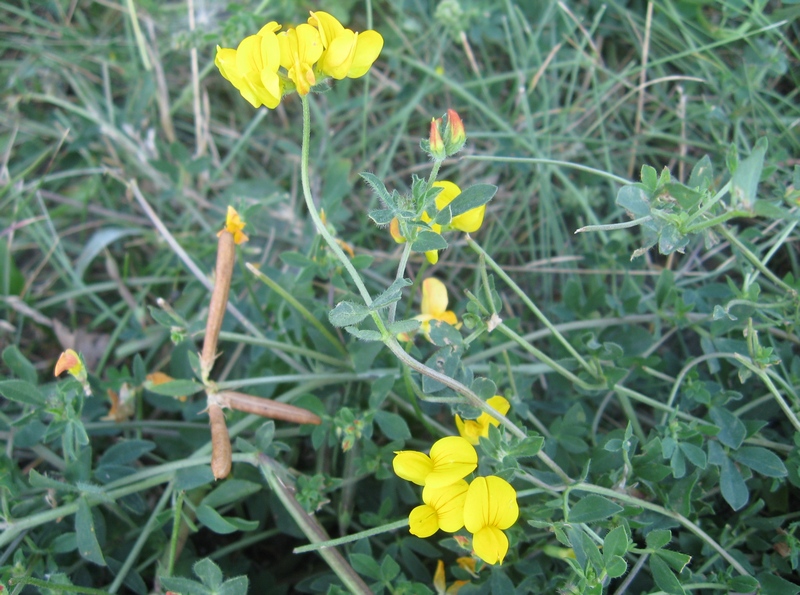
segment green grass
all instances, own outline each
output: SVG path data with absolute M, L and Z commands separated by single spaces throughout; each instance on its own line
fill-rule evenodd
M 460 593 L 800 593 L 797 202 L 800 200 L 800 13 L 797 3 L 532 3 L 488 0 L 298 3 L 0 2 L 0 584 L 10 592 L 433 592 L 432 576 L 441 558 L 448 581 L 470 580 Z M 372 172 L 391 190 L 410 193 L 412 174 L 427 178 L 432 164 L 419 146 L 433 118 L 453 107 L 463 117 L 469 139 L 464 150 L 441 165 L 440 179 L 498 186 L 482 227 L 469 241 L 463 234 L 447 235 L 450 246 L 434 266 L 414 252 L 402 274 L 413 281 L 397 303 L 397 320 L 420 313 L 420 281 L 435 274 L 448 288 L 464 345 L 452 352 L 418 337 L 406 356 L 330 325 L 328 314 L 342 299 L 361 304 L 356 285 L 314 227 L 301 189 L 302 101 L 289 95 L 276 110 L 254 110 L 213 66 L 216 44 L 230 48 L 271 19 L 289 25 L 306 21 L 308 7 L 332 11 L 350 28 L 378 30 L 386 41 L 378 62 L 366 78 L 334 82 L 325 93 L 311 95 L 310 189 L 336 236 L 354 248 L 361 279 L 373 299 L 393 284 L 403 249 L 367 213 L 381 203 L 357 173 Z M 418 366 L 451 355 L 458 380 L 483 377 L 512 402 L 507 421 L 479 445 L 480 475 L 499 474 L 516 487 L 521 512 L 502 566 L 480 568 L 477 579 L 455 564 L 465 550 L 447 533 L 420 541 L 403 524 L 421 493 L 392 473 L 393 451 L 427 450 L 439 437 L 456 433 L 453 414 L 475 417 L 479 411 L 462 389 L 433 391 Z M 214 483 L 210 471 L 206 399 L 198 392 L 183 401 L 145 388 L 145 375 L 161 370 L 177 379 L 194 380 L 193 357 L 201 347 L 216 255 L 216 234 L 232 204 L 245 218 L 250 241 L 238 247 L 228 311 L 212 376 L 219 386 L 292 403 L 320 413 L 318 428 L 226 412 L 235 457 L 231 478 Z M 56 358 L 73 346 L 86 360 L 93 397 L 71 379 L 51 376 Z M 109 420 L 107 390 L 130 397 L 130 416 Z M 630 220 L 618 197 L 651 218 L 642 227 L 617 226 Z M 352 535 L 336 548 L 292 553 L 293 548 Z M 495 311 L 504 323 L 490 332 L 485 324 Z M 693 169 L 707 155 L 705 179 Z

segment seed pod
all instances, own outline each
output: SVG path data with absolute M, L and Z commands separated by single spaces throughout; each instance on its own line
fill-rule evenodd
M 226 478 L 230 474 L 232 463 L 232 449 L 229 435 L 224 415 L 220 406 L 216 403 L 210 403 L 207 410 L 209 415 L 210 427 L 212 446 L 211 467 L 213 475 L 217 480 Z
M 212 293 L 209 309 L 202 353 L 200 359 L 202 380 L 206 382 L 214 363 L 219 333 L 221 328 L 228 299 L 235 257 L 235 244 L 233 234 L 226 230 L 222 230 L 219 235 L 214 287 Z
M 288 404 L 279 402 L 234 391 L 222 391 L 216 395 L 219 402 L 232 409 L 254 414 L 259 416 L 287 421 L 300 424 L 312 424 L 317 425 L 321 424 L 321 418 L 310 411 Z

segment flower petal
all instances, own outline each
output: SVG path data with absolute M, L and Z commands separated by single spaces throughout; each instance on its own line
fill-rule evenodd
M 473 536 L 473 549 L 476 555 L 487 563 L 493 565 L 502 562 L 508 550 L 508 539 L 504 533 L 496 527 L 491 526 L 487 526 Z
M 448 486 L 436 488 L 426 485 L 422 494 L 423 502 L 430 506 L 436 511 L 438 518 L 438 526 L 444 531 L 453 533 L 463 528 L 463 512 L 468 486 L 467 482 L 462 479 Z
M 466 530 L 475 534 L 485 527 L 492 526 L 501 529 L 507 529 L 516 522 L 519 512 L 515 490 L 508 482 L 496 476 L 477 477 L 470 485 L 465 502 L 464 518 Z
M 439 529 L 438 516 L 436 510 L 427 504 L 423 504 L 414 508 L 409 515 L 409 529 L 410 533 L 418 537 L 423 538 L 431 536 Z
M 350 78 L 358 78 L 366 74 L 379 55 L 383 47 L 384 41 L 382 37 L 378 32 L 372 30 L 368 30 L 357 34 L 355 49 L 350 68 L 347 76 Z
M 422 288 L 422 293 L 421 314 L 429 314 L 437 318 L 447 310 L 447 306 L 449 301 L 446 287 L 443 282 L 434 277 L 428 277 L 423 281 Z
M 472 445 L 466 440 L 457 435 L 438 440 L 432 447 L 430 457 L 434 470 L 425 478 L 425 486 L 441 487 L 452 484 L 463 478 L 477 468 L 477 453 Z
M 431 460 L 428 456 L 416 451 L 397 451 L 393 460 L 393 468 L 396 474 L 401 478 L 419 485 L 425 485 L 426 477 L 431 473 L 433 465 Z
M 433 187 L 443 188 L 442 190 L 437 196 L 435 200 L 437 209 L 441 210 L 446 206 L 461 193 L 461 189 L 455 183 L 445 180 L 444 180 L 434 182 Z
M 480 437 L 483 431 L 483 427 L 475 420 L 464 420 L 456 414 L 455 419 L 456 426 L 460 436 L 467 440 L 471 445 L 478 445 Z M 488 429 L 486 434 L 488 437 Z
M 472 233 L 478 230 L 481 226 L 483 222 L 487 205 L 482 205 L 482 206 L 472 209 L 453 218 L 450 223 L 451 228 L 467 233 Z

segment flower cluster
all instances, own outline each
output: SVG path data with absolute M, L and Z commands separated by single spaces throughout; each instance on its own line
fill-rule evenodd
M 433 219 L 426 210 L 421 213 L 419 220 L 427 225 L 430 230 L 438 234 L 444 231 L 460 231 L 466 233 L 476 232 L 482 226 L 487 206 L 484 204 L 453 217 L 447 225 L 432 223 Z M 435 198 L 435 204 L 437 211 L 442 211 L 456 198 L 462 193 L 461 189 L 453 182 L 442 180 L 433 183 L 433 187 L 442 189 Z M 407 239 L 400 230 L 400 221 L 395 217 L 391 222 L 389 227 L 390 233 L 396 243 L 405 243 Z M 426 260 L 435 265 L 438 261 L 438 250 L 425 251 Z
M 271 109 L 277 107 L 283 95 L 296 91 L 301 95 L 307 95 L 313 86 L 327 77 L 337 79 L 362 77 L 370 68 L 383 48 L 383 38 L 378 32 L 370 30 L 360 33 L 347 29 L 332 15 L 322 11 L 311 12 L 307 22 L 281 32 L 281 25 L 273 21 L 268 23 L 255 34 L 245 38 L 236 49 L 217 47 L 215 63 L 223 77 L 233 84 L 245 99 L 256 108 L 263 105 Z
M 472 534 L 472 546 L 476 555 L 489 564 L 502 563 L 508 549 L 508 539 L 503 531 L 516 523 L 519 513 L 515 489 L 502 478 L 496 476 L 478 477 L 467 483 L 464 478 L 477 468 L 477 452 L 470 442 L 463 437 L 453 436 L 441 439 L 433 444 L 429 455 L 415 451 L 398 451 L 393 461 L 394 472 L 400 477 L 423 487 L 422 498 L 423 504 L 413 509 L 409 516 L 410 532 L 419 537 L 429 537 L 439 530 L 454 533 L 463 527 Z

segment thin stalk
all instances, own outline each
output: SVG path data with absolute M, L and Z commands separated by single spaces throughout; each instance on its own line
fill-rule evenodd
M 411 253 L 411 243 L 407 241 L 403 248 L 396 272 L 395 279 L 396 280 L 403 278 L 406 266 Z M 396 301 L 389 305 L 387 321 L 391 325 L 395 320 L 396 311 L 398 302 Z
M 800 422 L 788 403 L 784 399 L 766 371 L 751 362 L 749 357 L 744 356 L 740 354 L 735 354 L 735 359 L 741 363 L 757 376 L 761 379 L 775 399 L 780 407 L 798 432 L 800 432 Z
M 525 293 L 505 272 L 477 242 L 468 235 L 466 237 L 468 245 L 485 260 L 496 274 L 514 291 L 539 320 L 589 374 L 596 378 L 597 376 L 596 370 L 587 362 L 582 357 Z
M 567 491 L 579 491 L 597 494 L 656 512 L 664 516 L 674 519 L 709 545 L 743 576 L 750 576 L 749 572 L 715 540 L 697 525 L 681 514 L 643 499 L 638 498 L 607 488 L 581 482 L 568 487 Z
M 258 455 L 258 467 L 274 493 L 278 498 L 301 530 L 312 543 L 317 543 L 330 541 L 329 537 L 317 520 L 306 512 L 298 502 L 293 494 L 294 489 L 277 475 L 283 471 L 275 461 L 263 455 Z M 338 551 L 334 549 L 324 548 L 319 550 L 319 554 L 348 589 L 354 594 L 370 594 L 371 590 L 357 574 Z
M 336 336 L 315 316 L 292 295 L 288 291 L 250 263 L 246 263 L 247 269 L 272 290 L 276 292 L 288 303 L 306 320 L 312 325 L 341 353 L 346 355 L 347 351 Z
M 778 277 L 729 230 L 723 226 L 718 226 L 716 231 L 737 248 L 748 261 L 767 278 L 789 294 L 795 302 L 798 300 L 798 292 L 792 287 L 784 282 Z
M 166 505 L 172 494 L 174 485 L 172 481 L 165 489 L 133 546 L 130 550 L 123 565 L 116 574 L 115 578 L 109 589 L 110 594 L 118 591 L 127 575 L 133 566 L 146 541 L 150 536 L 156 524 L 159 515 Z
M 298 547 L 292 551 L 296 554 L 317 551 L 322 548 L 339 546 L 356 541 L 363 538 L 366 538 L 390 532 L 408 526 L 409 520 L 406 518 L 349 535 L 327 541 L 314 543 Z

